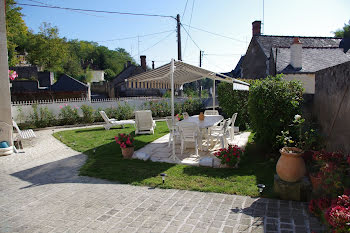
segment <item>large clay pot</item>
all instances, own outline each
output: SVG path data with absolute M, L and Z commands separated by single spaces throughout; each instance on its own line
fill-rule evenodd
M 315 176 L 317 175 L 310 174 L 309 177 L 314 191 L 315 190 L 316 190 L 321 186 L 322 182 L 322 178 Z
M 134 147 L 128 147 L 124 148 L 121 148 L 123 157 L 127 159 L 128 159 L 132 158 L 134 151 Z
M 204 112 L 200 112 L 199 116 L 199 120 L 202 121 L 203 121 L 205 117 L 203 113 Z
M 302 157 L 303 151 L 300 149 L 293 147 L 285 147 L 280 150 L 281 155 L 277 163 L 276 167 L 276 171 L 279 177 L 283 180 L 289 182 L 296 182 L 300 180 L 306 173 L 306 170 L 305 163 Z

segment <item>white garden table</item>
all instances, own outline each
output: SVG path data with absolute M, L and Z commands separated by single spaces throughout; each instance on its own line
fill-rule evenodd
M 195 116 L 190 116 L 190 117 L 181 121 L 182 122 L 193 122 L 197 124 L 200 130 L 200 132 L 207 140 L 208 141 L 208 128 L 209 128 L 217 124 L 223 120 L 224 118 L 223 116 L 219 115 L 205 115 L 205 117 L 203 121 L 199 120 L 199 115 L 193 115 Z M 177 122 L 177 126 L 179 123 L 181 122 Z M 207 149 L 208 147 L 208 142 L 207 143 Z M 201 138 L 203 138 L 202 136 Z

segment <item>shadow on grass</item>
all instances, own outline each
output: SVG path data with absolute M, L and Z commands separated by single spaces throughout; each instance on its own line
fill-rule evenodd
M 95 132 L 93 131 L 106 131 L 104 127 L 93 127 L 95 128 L 81 129 L 75 130 L 76 133 Z M 118 130 L 123 129 L 134 128 L 134 126 L 129 124 L 128 124 L 123 127 L 124 126 L 115 126 L 109 129 L 109 130 L 113 131 L 111 130 Z

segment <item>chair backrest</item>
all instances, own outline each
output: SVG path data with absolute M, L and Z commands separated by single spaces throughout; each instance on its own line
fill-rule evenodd
M 149 110 L 144 110 L 140 111 L 135 111 L 135 121 L 136 125 L 139 130 L 149 130 L 153 128 L 153 123 L 152 112 Z
M 234 127 L 235 121 L 237 117 L 238 113 L 234 113 L 232 116 L 231 121 L 231 123 L 232 121 L 231 126 Z
M 100 114 L 106 123 L 110 123 L 108 122 L 110 121 L 108 117 L 104 111 L 99 111 Z
M 219 114 L 218 110 L 205 110 L 204 115 L 219 115 Z
M 13 127 L 5 122 L 0 122 L 0 141 L 10 140 L 9 139 L 11 138 L 12 132 Z
M 183 112 L 182 114 L 184 118 L 185 119 L 189 118 L 189 114 L 187 112 Z
M 14 121 L 12 121 L 14 129 L 15 128 L 20 135 L 21 131 L 18 126 L 16 122 Z
M 189 138 L 194 138 L 198 135 L 199 129 L 197 124 L 193 122 L 180 122 L 179 124 L 179 128 L 181 135 L 184 139 Z
M 172 119 L 169 117 L 167 117 L 166 120 L 167 125 L 169 130 L 173 129 L 172 128 Z

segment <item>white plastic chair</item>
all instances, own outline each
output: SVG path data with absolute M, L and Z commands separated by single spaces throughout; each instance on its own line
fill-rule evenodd
M 219 114 L 218 110 L 205 110 L 204 113 L 204 115 L 219 115 Z
M 193 122 L 181 122 L 179 123 L 179 127 L 181 142 L 181 155 L 182 155 L 185 148 L 185 142 L 190 142 L 195 143 L 196 156 L 197 155 L 198 157 L 198 142 L 201 150 L 202 149 L 201 144 L 202 144 L 201 141 L 199 129 L 197 124 Z
M 170 133 L 169 134 L 169 141 L 168 145 L 170 148 L 171 142 L 174 142 L 175 144 L 176 138 L 177 137 L 181 137 L 180 136 L 179 130 L 177 126 L 175 126 L 174 131 L 174 135 L 175 137 L 173 137 L 172 122 L 172 118 L 170 117 L 169 116 L 166 120 L 167 125 Z
M 210 131 L 209 135 L 211 143 L 211 145 L 215 146 L 214 145 L 214 139 L 216 139 L 216 144 L 220 139 L 222 148 L 226 148 L 227 144 L 227 139 L 226 139 L 228 131 L 228 120 L 224 120 L 223 123 L 215 128 L 212 128 Z
M 230 123 L 229 125 L 228 123 L 228 130 L 230 135 L 230 139 L 233 140 L 234 138 L 234 126 L 238 113 L 234 113 L 232 116 Z
M 135 111 L 135 125 L 136 129 L 135 134 L 154 134 L 154 129 L 155 131 L 156 124 L 152 117 L 152 112 L 149 110 L 144 110 L 140 111 Z
M 20 130 L 16 122 L 14 120 L 13 122 L 13 126 L 16 130 L 17 131 L 17 135 L 14 137 L 14 141 L 18 141 L 18 147 L 19 145 L 20 149 L 23 149 L 22 142 L 22 140 L 31 139 L 31 138 L 35 138 L 36 136 L 33 130 L 32 129 L 24 130 Z
M 185 119 L 189 118 L 189 114 L 187 112 L 183 112 L 182 114 L 184 118 Z

